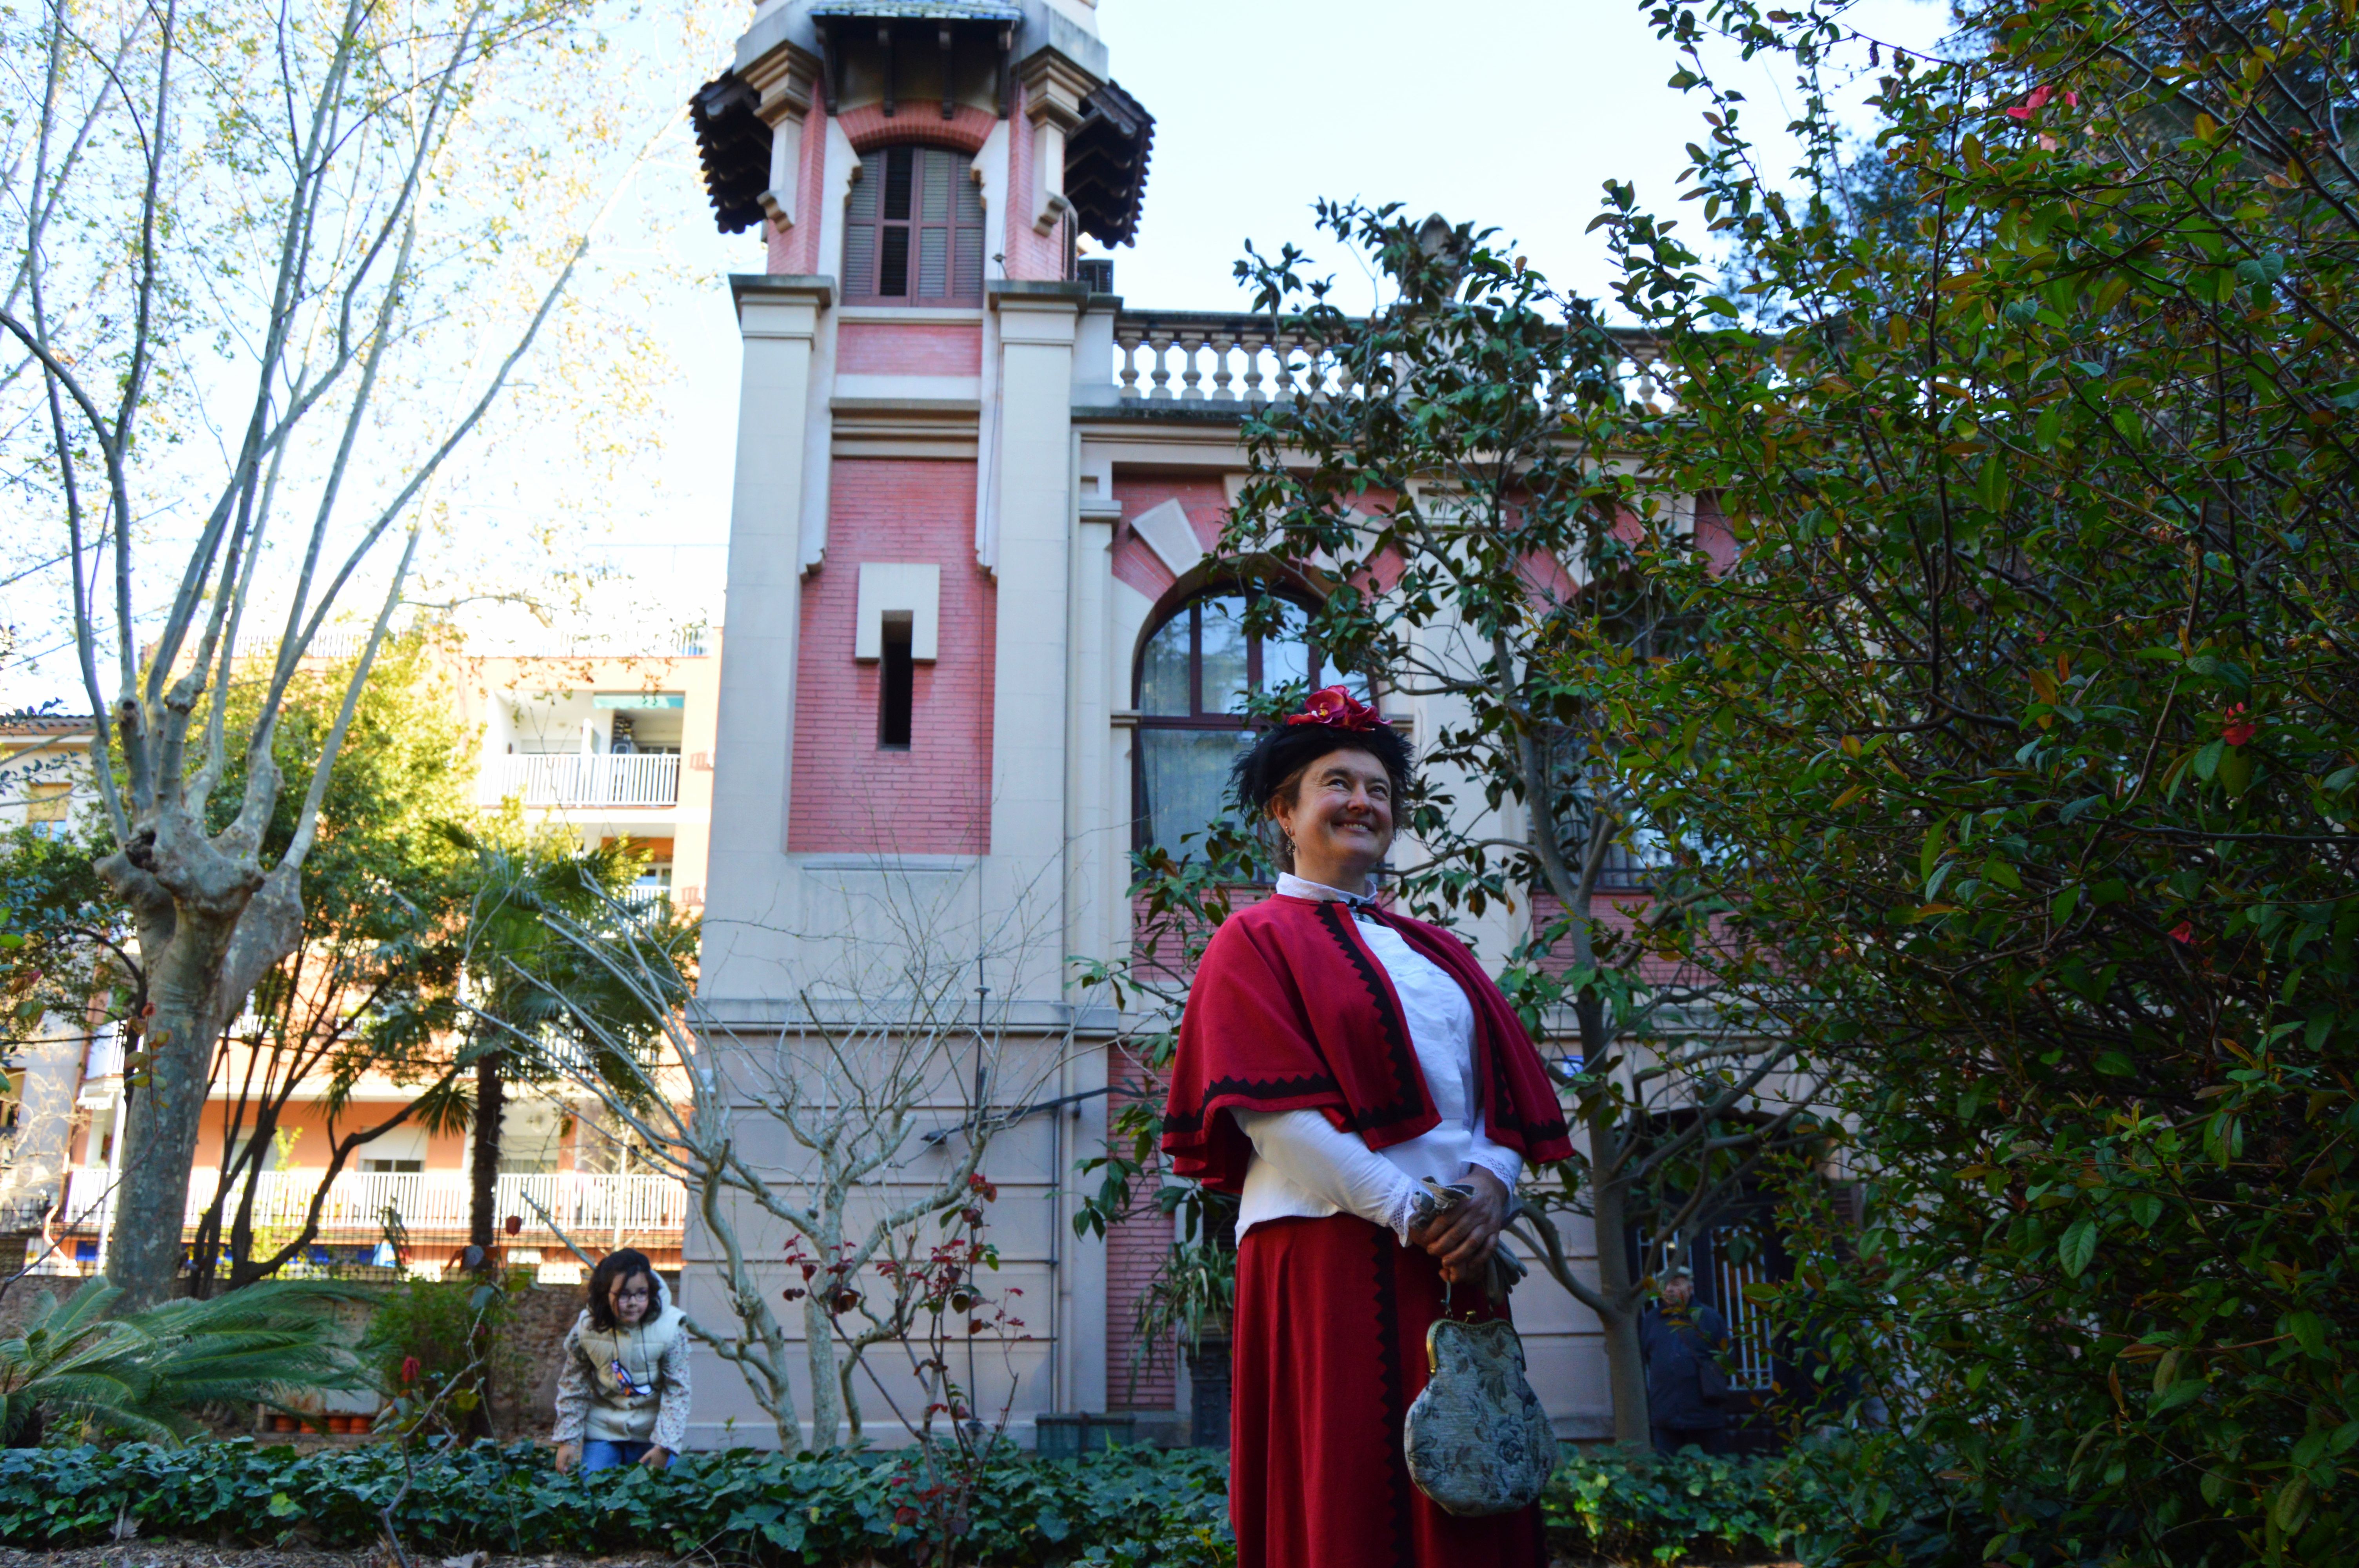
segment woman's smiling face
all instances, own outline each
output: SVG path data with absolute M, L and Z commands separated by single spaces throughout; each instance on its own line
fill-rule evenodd
M 1283 793 L 1272 802 L 1271 812 L 1294 846 L 1296 875 L 1347 892 L 1358 892 L 1387 853 L 1394 833 L 1392 782 L 1382 762 L 1369 752 L 1354 748 L 1339 748 L 1316 759 L 1299 774 L 1289 801 Z

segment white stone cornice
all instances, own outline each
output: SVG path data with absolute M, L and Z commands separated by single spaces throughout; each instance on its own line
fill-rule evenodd
M 782 231 L 791 229 L 796 222 L 802 158 L 803 128 L 821 66 L 820 59 L 791 43 L 781 41 L 742 70 L 741 75 L 758 93 L 756 112 L 772 131 L 769 183 L 759 199 L 766 217 Z
M 833 278 L 823 276 L 733 274 L 729 281 L 743 338 L 794 339 L 810 341 L 817 336 L 819 315 L 832 302 Z
M 1071 207 L 1063 188 L 1067 135 L 1081 124 L 1083 101 L 1103 82 L 1056 49 L 1044 47 L 1027 58 L 1018 67 L 1027 118 L 1033 126 L 1033 168 L 1036 204 L 1030 220 L 1037 233 L 1049 234 Z

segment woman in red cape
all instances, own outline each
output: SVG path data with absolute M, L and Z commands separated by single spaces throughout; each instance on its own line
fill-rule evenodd
M 1234 781 L 1243 807 L 1277 824 L 1282 873 L 1272 899 L 1233 915 L 1213 936 L 1190 986 L 1165 1116 L 1164 1146 L 1179 1173 L 1239 1197 L 1238 1276 L 1234 1332 L 1231 1511 L 1243 1568 L 1539 1568 L 1547 1561 L 1538 1508 L 1477 1519 L 1447 1515 L 1412 1485 L 1402 1451 L 1405 1413 L 1429 1378 L 1424 1338 L 1449 1299 L 1453 1316 L 1491 1313 L 1480 1283 L 1524 1166 L 1570 1156 L 1563 1115 L 1527 1032 L 1471 953 L 1446 931 L 1381 910 L 1367 892 L 1394 836 L 1393 806 L 1408 785 L 1409 749 L 1390 727 L 1337 687 L 1312 694 L 1303 712 L 1270 731 L 1238 762 Z M 1413 1207 L 1427 1181 L 1472 1188 L 1472 1199 L 1419 1227 Z

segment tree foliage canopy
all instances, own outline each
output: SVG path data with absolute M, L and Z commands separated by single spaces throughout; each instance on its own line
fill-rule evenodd
M 1766 13 L 1742 2 L 1653 13 L 1690 56 L 1675 84 L 1712 93 L 1714 135 L 1688 170 L 1707 232 L 1735 246 L 1733 269 L 1619 188 L 1603 219 L 1626 267 L 1620 303 L 1664 339 L 1674 402 L 1631 431 L 1633 458 L 1661 482 L 1719 499 L 1741 543 L 1728 570 L 1690 559 L 1683 591 L 1702 618 L 1698 645 L 1653 665 L 1624 693 L 1622 765 L 1745 940 L 1695 954 L 1730 987 L 1764 999 L 1842 1069 L 1852 1169 L 1874 1181 L 1870 1228 L 1825 1245 L 1784 1303 L 1893 1419 L 1839 1454 L 1849 1507 L 1827 1544 L 1843 1561 L 2188 1562 L 2340 1559 L 2359 1513 L 2346 1465 L 2359 1438 L 2358 1283 L 2349 1261 L 2359 1013 L 2359 179 L 2351 162 L 2355 30 L 2351 5 L 1967 5 L 1950 56 L 1886 55 L 1829 10 Z M 1739 94 L 1712 87 L 1701 47 L 1715 31 L 1800 67 L 1808 164 L 1788 182 L 1759 168 Z M 1863 209 L 1821 84 L 1864 59 L 1875 70 L 1880 201 Z

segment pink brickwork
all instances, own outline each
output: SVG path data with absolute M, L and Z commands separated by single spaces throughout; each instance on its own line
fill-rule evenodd
M 1627 937 L 1652 903 L 1652 896 L 1642 892 L 1599 892 L 1593 906 L 1599 925 Z M 1641 958 L 1637 975 L 1647 984 L 1701 983 L 1701 976 L 1680 964 L 1650 956 Z M 1562 905 L 1552 893 L 1542 892 L 1534 897 L 1531 930 L 1546 929 L 1562 914 Z M 1561 976 L 1572 964 L 1570 941 L 1559 941 L 1541 967 L 1545 972 Z
M 824 163 L 829 121 L 823 107 L 815 103 L 805 116 L 796 208 L 799 219 L 791 232 L 782 232 L 773 224 L 763 225 L 768 243 L 768 271 L 775 275 L 808 275 L 834 272 L 833 266 L 821 266 L 819 254 L 821 193 L 824 187 Z
M 1694 517 L 1694 532 L 1697 544 L 1706 551 L 1715 573 L 1725 572 L 1734 566 L 1737 553 L 1737 542 L 1716 493 L 1696 497 Z
M 1015 102 L 1009 119 L 1009 163 L 1004 249 L 1006 276 L 1014 280 L 1061 280 L 1064 270 L 1061 241 L 1056 231 L 1046 236 L 1036 233 L 1031 222 L 1036 201 L 1035 168 L 1037 136 L 1024 106 L 1025 90 L 1020 82 L 1015 87 Z
M 1205 550 L 1212 551 L 1217 545 L 1227 508 L 1225 485 L 1219 478 L 1125 479 L 1116 481 L 1112 489 L 1125 519 L 1135 518 L 1168 500 L 1178 499 Z M 1174 585 L 1175 578 L 1154 552 L 1125 525 L 1114 546 L 1113 567 L 1114 577 L 1153 599 L 1159 599 Z
M 794 852 L 983 853 L 988 852 L 995 632 L 995 589 L 973 557 L 975 467 L 972 462 L 845 459 L 833 462 L 827 558 L 804 584 L 788 848 Z M 878 748 L 878 665 L 853 660 L 858 576 L 862 562 L 939 564 L 941 568 L 938 660 L 914 669 L 911 747 L 906 752 Z
M 838 326 L 835 369 L 842 374 L 895 374 L 973 376 L 979 373 L 982 351 L 981 324 L 971 322 L 929 323 L 844 321 Z
M 873 147 L 896 142 L 953 148 L 972 155 L 981 148 L 998 122 L 994 113 L 973 105 L 958 104 L 950 121 L 940 118 L 939 102 L 917 103 L 904 101 L 894 116 L 886 118 L 880 104 L 867 104 L 845 110 L 837 119 L 854 149 L 864 153 Z
M 1151 1175 L 1138 1187 L 1141 1196 L 1131 1211 L 1109 1228 L 1106 1243 L 1106 1384 L 1108 1407 L 1114 1410 L 1169 1411 L 1176 1403 L 1176 1357 L 1170 1345 L 1153 1346 L 1133 1369 L 1136 1307 L 1170 1250 L 1174 1224 L 1145 1198 L 1157 1178 Z M 1118 1051 L 1108 1065 L 1115 1082 L 1138 1085 L 1142 1074 L 1135 1062 Z M 1135 1098 L 1118 1089 L 1109 1098 L 1109 1115 L 1115 1114 Z

